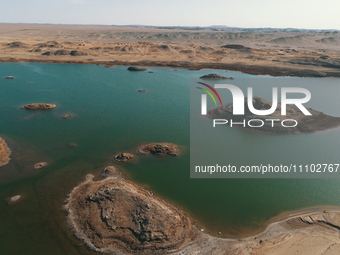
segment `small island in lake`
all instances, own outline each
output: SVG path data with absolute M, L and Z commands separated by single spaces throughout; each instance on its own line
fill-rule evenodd
M 330 116 L 310 108 L 306 109 L 313 115 L 305 115 L 294 105 L 287 105 L 287 116 L 281 116 L 281 103 L 278 103 L 276 110 L 272 114 L 264 116 L 255 115 L 248 109 L 247 98 L 244 101 L 245 115 L 233 115 L 233 103 L 225 105 L 212 109 L 207 112 L 207 117 L 214 119 L 224 119 L 228 121 L 238 122 L 239 123 L 245 121 L 245 126 L 238 124 L 233 126 L 238 127 L 253 131 L 274 134 L 287 134 L 310 133 L 329 129 L 340 126 L 340 117 L 336 117 Z M 261 97 L 253 97 L 253 105 L 256 110 L 267 110 L 271 108 L 272 104 L 273 103 Z M 281 122 L 284 121 L 284 125 L 289 126 L 295 126 L 293 127 L 284 127 Z M 296 127 L 294 122 L 288 119 L 294 120 L 298 123 Z M 276 121 L 269 121 L 270 118 Z
M 174 156 L 178 156 L 179 152 L 179 149 L 177 145 L 170 143 L 150 143 L 152 144 L 147 144 L 139 148 L 138 152 L 142 154 L 150 154 L 160 156 L 165 156 L 169 155 Z
M 57 107 L 57 105 L 48 103 L 31 103 L 33 104 L 29 104 L 22 106 L 22 109 L 31 110 L 49 110 Z
M 198 237 L 198 232 L 192 224 L 191 220 L 181 211 L 164 201 L 154 196 L 142 187 L 121 178 L 110 177 L 100 181 L 94 181 L 88 178 L 85 182 L 76 187 L 70 194 L 65 208 L 68 212 L 67 219 L 76 236 L 80 239 L 91 249 L 98 252 L 106 252 L 118 254 L 164 254 L 178 251 L 192 242 Z M 108 171 L 112 171 L 111 167 Z
M 231 77 L 223 76 L 216 74 L 207 74 L 209 75 L 204 75 L 199 78 L 202 79 L 231 79 L 231 80 L 235 78 Z

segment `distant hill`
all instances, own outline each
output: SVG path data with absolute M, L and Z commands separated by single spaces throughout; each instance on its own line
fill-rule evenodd
M 162 29 L 167 29 L 188 30 L 194 30 L 201 31 L 199 30 L 221 31 L 227 31 L 248 32 L 275 32 L 273 31 L 282 32 L 309 32 L 313 33 L 318 32 L 340 32 L 340 30 L 332 29 L 310 29 L 288 28 L 272 28 L 268 27 L 262 28 L 249 28 L 231 27 L 224 25 L 216 25 L 201 27 L 203 26 L 157 26 L 137 25 L 130 25 L 128 26 L 137 27 L 146 27 Z

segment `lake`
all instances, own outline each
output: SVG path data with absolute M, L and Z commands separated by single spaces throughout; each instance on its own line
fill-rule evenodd
M 339 205 L 340 183 L 338 178 L 326 179 L 190 179 L 190 145 L 189 126 L 190 107 L 189 89 L 191 79 L 210 73 L 232 76 L 236 80 L 245 78 L 260 79 L 277 79 L 266 76 L 257 76 L 220 70 L 207 70 L 193 71 L 181 69 L 150 67 L 153 72 L 127 72 L 127 66 L 118 66 L 107 68 L 97 65 L 23 63 L 0 63 L 0 77 L 11 75 L 17 78 L 13 80 L 0 79 L 0 135 L 4 137 L 13 151 L 12 160 L 9 165 L 0 168 L 0 236 L 1 254 L 73 254 L 93 254 L 68 230 L 65 219 L 66 213 L 62 207 L 67 194 L 85 178 L 86 174 L 93 173 L 99 180 L 102 167 L 113 164 L 112 157 L 119 152 L 136 153 L 136 148 L 142 144 L 154 142 L 170 142 L 180 145 L 183 151 L 179 157 L 156 158 L 139 156 L 132 163 L 116 164 L 125 176 L 151 190 L 157 195 L 180 208 L 196 220 L 196 224 L 206 232 L 216 235 L 219 230 L 225 236 L 239 236 L 248 234 L 261 228 L 267 220 L 283 212 L 316 206 Z M 239 145 L 235 150 L 241 153 L 232 160 L 236 163 L 243 162 L 250 151 L 260 147 L 270 151 L 270 144 L 281 144 L 284 154 L 277 159 L 276 149 L 271 151 L 274 161 L 307 160 L 319 157 L 323 160 L 335 160 L 339 158 L 339 128 L 312 134 L 277 136 L 251 133 L 240 130 L 221 127 L 218 132 L 232 135 L 234 141 L 238 141 Z M 340 116 L 339 107 L 340 81 L 335 79 L 300 78 L 301 84 L 310 84 L 312 94 L 319 94 L 318 99 L 310 101 L 307 106 L 334 116 Z M 20 109 L 22 105 L 35 102 L 54 103 L 59 107 L 50 111 L 31 112 Z M 22 194 L 22 200 L 8 207 L 4 199 L 16 194 Z M 34 170 L 32 165 L 45 160 L 49 165 L 45 168 Z M 60 117 L 65 114 L 74 114 L 73 118 L 65 120 Z M 270 99 L 268 90 L 261 95 Z M 146 93 L 139 93 L 137 89 L 146 89 Z M 69 147 L 68 143 L 76 143 L 77 147 Z M 262 150 L 257 150 L 259 157 Z

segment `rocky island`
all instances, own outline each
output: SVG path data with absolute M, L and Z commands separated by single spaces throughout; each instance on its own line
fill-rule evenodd
M 11 151 L 8 147 L 4 139 L 0 137 L 0 167 L 9 163 L 10 159 Z
M 31 110 L 49 110 L 57 107 L 57 105 L 48 103 L 32 103 L 34 104 L 29 104 L 22 106 L 22 109 Z
M 149 69 L 140 67 L 132 67 L 134 66 L 130 67 L 126 70 L 133 71 L 146 71 Z
M 136 184 L 122 178 L 114 165 L 103 168 L 103 175 L 108 178 L 95 182 L 91 174 L 87 175 L 84 182 L 74 188 L 67 199 L 64 208 L 68 211 L 67 219 L 69 226 L 77 237 L 93 251 L 118 255 L 131 254 L 149 255 L 154 254 L 208 254 L 221 255 L 254 254 L 258 255 L 277 254 L 305 255 L 336 254 L 340 252 L 339 228 L 340 224 L 340 212 L 338 208 L 311 208 L 300 212 L 287 214 L 267 225 L 263 231 L 254 236 L 239 238 L 219 238 L 205 234 L 193 225 L 192 221 L 183 212 Z
M 165 254 L 178 251 L 195 240 L 198 236 L 198 232 L 192 224 L 190 220 L 184 213 L 173 206 L 158 198 L 151 195 L 151 193 L 137 185 L 121 178 L 114 178 L 110 177 L 100 181 L 93 181 L 89 179 L 74 189 L 69 196 L 65 208 L 68 212 L 68 222 L 78 238 L 82 240 L 91 249 L 98 252 L 104 252 L 118 254 Z
M 124 163 L 133 159 L 134 157 L 134 155 L 130 153 L 120 153 L 114 156 L 114 161 L 120 162 L 124 162 Z
M 169 155 L 174 156 L 178 156 L 179 152 L 179 149 L 177 145 L 169 143 L 152 143 L 143 146 L 140 148 L 139 148 L 138 152 L 142 154 L 150 154 L 160 156 L 165 156 Z
M 245 126 L 239 124 L 234 127 L 239 127 L 253 131 L 274 134 L 287 134 L 310 133 L 324 130 L 340 126 L 340 117 L 336 117 L 330 116 L 310 108 L 306 109 L 313 115 L 305 115 L 294 105 L 287 105 L 287 116 L 281 116 L 281 103 L 278 103 L 277 108 L 271 115 L 261 116 L 255 115 L 249 110 L 246 97 L 244 103 L 245 115 L 233 115 L 233 103 L 225 105 L 212 109 L 207 112 L 207 117 L 215 119 L 223 119 L 235 122 L 241 122 L 245 121 Z M 256 110 L 267 110 L 271 108 L 272 104 L 273 103 L 261 97 L 253 97 L 253 105 Z M 284 125 L 293 127 L 284 127 L 281 122 L 284 121 Z M 288 120 L 295 120 L 298 124 L 294 126 L 296 123 Z M 275 121 L 268 121 L 268 119 L 275 119 Z
M 207 74 L 209 75 L 204 75 L 199 78 L 202 79 L 234 79 L 233 77 L 229 77 L 223 76 L 216 74 Z

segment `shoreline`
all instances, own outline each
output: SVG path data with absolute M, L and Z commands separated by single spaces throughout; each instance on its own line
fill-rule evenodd
M 24 63 L 69 64 L 83 64 L 102 65 L 107 68 L 115 66 L 133 66 L 156 67 L 161 67 L 182 68 L 195 71 L 195 70 L 210 69 L 218 69 L 228 71 L 236 71 L 248 74 L 257 75 L 269 75 L 275 77 L 280 77 L 284 76 L 297 77 L 332 78 L 340 78 L 340 72 L 331 71 L 319 72 L 311 69 L 297 68 L 273 66 L 249 65 L 244 64 L 216 63 L 203 63 L 180 61 L 150 61 L 146 60 L 138 61 L 125 61 L 115 60 L 111 61 L 99 60 L 69 60 L 47 59 L 46 60 L 40 59 L 24 59 L 0 58 L 0 63 Z
M 153 250 L 159 254 L 180 254 L 187 252 L 190 254 L 205 254 L 213 250 L 215 255 L 222 254 L 249 254 L 265 255 L 270 250 L 275 249 L 284 253 L 269 253 L 272 254 L 304 254 L 313 255 L 319 254 L 317 248 L 314 253 L 306 250 L 309 246 L 314 245 L 315 239 L 322 241 L 316 245 L 321 249 L 327 248 L 330 242 L 334 242 L 334 237 L 338 237 L 338 232 L 340 228 L 340 207 L 334 206 L 322 206 L 305 208 L 297 210 L 284 212 L 266 221 L 263 228 L 250 235 L 241 237 L 217 237 L 200 231 L 195 224 L 194 218 L 189 216 L 176 206 L 157 196 L 153 196 L 149 190 L 138 184 L 124 178 L 119 175 L 116 177 L 109 177 L 94 181 L 91 175 L 87 175 L 85 180 L 71 190 L 65 202 L 64 208 L 69 214 L 67 218 L 68 226 L 79 239 L 86 243 L 89 248 L 98 252 L 119 252 L 116 254 L 135 254 L 136 251 L 130 250 L 124 250 L 121 245 L 115 246 L 114 243 L 106 243 L 107 247 L 99 247 L 94 244 L 89 236 L 77 225 L 75 213 L 80 208 L 72 207 L 72 199 L 74 205 L 79 203 L 79 193 L 77 198 L 73 197 L 76 191 L 86 185 L 94 188 L 87 196 L 97 189 L 100 185 L 106 185 L 119 179 L 123 185 L 135 187 L 139 194 L 143 195 L 149 194 L 151 199 L 158 201 L 169 210 L 172 208 L 184 214 L 187 219 L 188 224 L 195 229 L 194 233 L 182 244 L 173 250 Z M 294 253 L 289 249 L 295 249 L 295 247 L 306 247 L 298 253 Z M 152 254 L 147 251 L 141 250 L 139 254 Z M 340 248 L 340 239 L 335 242 Z

